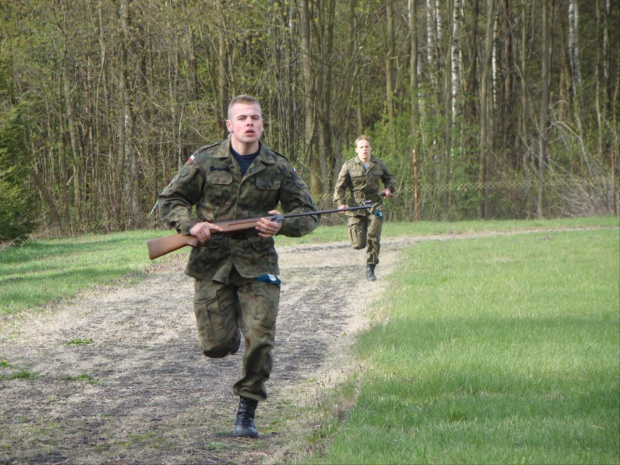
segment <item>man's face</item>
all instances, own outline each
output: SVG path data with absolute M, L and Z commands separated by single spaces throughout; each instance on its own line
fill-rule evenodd
M 229 119 L 226 120 L 227 129 L 231 133 L 231 137 L 242 143 L 251 144 L 258 141 L 262 137 L 263 127 L 262 113 L 259 106 L 255 104 L 236 103 L 229 111 Z
M 356 145 L 355 150 L 360 160 L 365 163 L 369 162 L 371 157 L 371 153 L 372 149 L 369 141 L 365 140 L 359 140 Z

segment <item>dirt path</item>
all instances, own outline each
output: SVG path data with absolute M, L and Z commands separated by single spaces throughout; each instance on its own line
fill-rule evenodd
M 231 386 L 241 375 L 241 354 L 215 361 L 203 357 L 198 348 L 192 304 L 193 282 L 182 273 L 186 255 L 161 259 L 142 284 L 100 289 L 37 314 L 0 319 L 0 361 L 3 374 L 24 371 L 37 377 L 0 381 L 0 463 L 151 464 L 269 463 L 292 460 L 300 447 L 299 438 L 314 427 L 310 409 L 320 397 L 321 390 L 337 384 L 350 372 L 352 360 L 349 351 L 353 334 L 368 324 L 366 309 L 360 302 L 367 302 L 385 290 L 385 280 L 369 283 L 364 278 L 364 254 L 341 243 L 278 248 L 283 282 L 273 373 L 267 387 L 271 398 L 258 406 L 257 423 L 261 436 L 258 440 L 238 439 L 231 436 L 238 398 L 231 393 Z M 416 241 L 412 239 L 383 240 L 382 262 L 377 269 L 378 278 L 386 277 L 395 267 L 398 251 Z

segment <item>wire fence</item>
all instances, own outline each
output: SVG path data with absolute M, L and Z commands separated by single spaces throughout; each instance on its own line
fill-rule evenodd
M 604 215 L 620 215 L 620 202 L 617 181 L 608 176 L 585 178 L 573 176 L 553 176 L 541 182 L 536 179 L 494 180 L 485 182 L 421 183 L 417 188 L 409 185 L 400 187 L 395 196 L 384 202 L 384 210 L 388 219 L 393 221 L 436 220 L 466 220 L 482 218 L 493 219 L 521 219 L 539 217 L 539 204 L 541 199 L 543 216 L 547 218 Z M 333 206 L 333 193 L 326 192 L 319 196 L 315 196 L 315 200 L 321 208 L 329 208 Z M 326 222 L 339 223 L 347 220 L 340 218 L 326 218 Z

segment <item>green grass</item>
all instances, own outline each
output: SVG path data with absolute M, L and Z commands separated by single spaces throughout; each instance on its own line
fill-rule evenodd
M 10 373 L 6 373 L 0 372 L 0 381 L 5 380 L 14 380 L 16 379 L 27 380 L 35 379 L 39 376 L 35 373 L 31 372 L 27 370 L 22 370 Z
M 91 375 L 85 374 L 80 374 L 82 375 L 68 376 L 70 375 L 64 376 L 60 378 L 65 381 L 83 381 L 90 384 L 96 384 L 97 382 Z
M 406 250 L 403 264 L 390 280 L 394 290 L 379 305 L 388 309 L 389 321 L 362 335 L 356 347 L 365 364 L 355 404 L 342 423 L 333 421 L 324 426 L 320 436 L 332 438 L 322 453 L 307 461 L 311 463 L 447 463 L 618 464 L 620 459 L 620 352 L 619 320 L 620 308 L 620 242 L 617 228 L 609 230 L 544 233 L 463 241 L 426 241 Z
M 93 344 L 94 342 L 95 341 L 91 338 L 84 339 L 80 338 L 71 338 L 66 344 L 67 346 L 72 345 L 80 345 Z
M 103 235 L 87 235 L 79 237 L 29 241 L 23 245 L 0 251 L 0 315 L 16 312 L 31 308 L 62 298 L 73 297 L 78 291 L 91 288 L 101 284 L 108 284 L 118 280 L 125 282 L 140 278 L 149 265 L 145 242 L 150 238 L 165 234 L 160 231 L 136 231 Z

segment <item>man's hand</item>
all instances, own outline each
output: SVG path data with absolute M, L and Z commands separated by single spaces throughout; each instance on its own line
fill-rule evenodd
M 260 237 L 270 237 L 275 236 L 279 232 L 282 227 L 282 222 L 274 221 L 268 218 L 263 217 L 257 222 L 255 230 L 256 229 Z M 278 215 L 281 213 L 276 210 L 272 210 L 268 212 L 271 215 Z
M 389 189 L 385 189 L 381 191 L 380 190 L 380 194 L 383 198 L 387 198 L 386 199 L 391 197 L 391 191 Z
M 347 208 L 346 204 L 343 204 L 338 206 L 338 210 L 342 210 L 346 208 Z M 339 212 L 339 214 L 344 214 L 345 212 L 346 211 L 343 211 Z
M 197 238 L 200 243 L 204 243 L 212 237 L 212 231 L 223 232 L 223 229 L 215 224 L 207 222 L 201 222 L 196 224 L 190 229 L 189 233 Z

